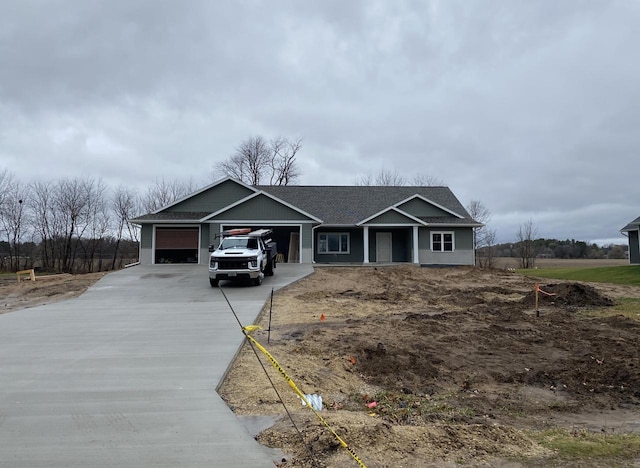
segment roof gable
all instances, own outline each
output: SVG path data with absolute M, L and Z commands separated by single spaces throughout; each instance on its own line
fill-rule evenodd
M 284 221 L 313 222 L 321 222 L 321 220 L 267 193 L 261 191 L 251 195 L 209 215 L 201 220 L 204 221 L 210 221 L 219 219 L 230 220 L 257 220 Z
M 399 225 L 424 225 L 424 223 L 419 219 L 412 216 L 408 213 L 402 211 L 395 207 L 390 207 L 374 215 L 357 223 L 359 225 L 379 225 L 383 224 L 386 225 L 390 224 Z
M 218 181 L 175 202 L 154 212 L 154 214 L 165 212 L 190 212 L 209 213 L 216 211 L 250 195 L 257 192 L 256 189 L 237 180 L 228 177 Z
M 407 199 L 395 205 L 395 206 L 412 215 L 418 217 L 432 217 L 453 216 L 457 218 L 464 218 L 464 216 L 444 207 L 439 204 L 420 195 L 416 194 Z

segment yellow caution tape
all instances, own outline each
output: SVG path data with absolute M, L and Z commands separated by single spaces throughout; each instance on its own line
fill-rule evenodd
M 307 399 L 305 395 L 297 386 L 275 359 L 261 344 L 249 334 L 259 328 L 259 326 L 252 325 L 250 326 L 243 327 L 243 332 L 248 339 L 265 355 L 272 365 L 283 377 L 287 381 L 289 385 L 321 422 L 334 436 L 342 446 L 358 464 L 362 468 L 366 468 L 365 465 L 355 452 L 330 426 L 322 416 L 315 410 Z

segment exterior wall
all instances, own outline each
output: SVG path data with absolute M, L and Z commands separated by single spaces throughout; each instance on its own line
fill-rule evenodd
M 457 249 L 453 252 L 432 252 L 430 249 L 426 250 L 420 249 L 419 254 L 419 261 L 421 265 L 474 265 L 474 250 L 467 250 Z
M 220 223 L 209 223 L 209 228 L 208 232 L 209 236 L 207 242 L 207 249 L 209 245 L 217 245 L 219 241 L 220 240 L 215 237 L 220 233 Z
M 140 249 L 140 265 L 149 265 L 153 264 L 153 226 L 149 224 L 144 224 L 141 226 Z
M 209 232 L 210 228 L 210 224 L 200 224 L 200 244 L 198 262 L 199 264 L 204 265 L 208 264 L 209 253 L 208 250 L 209 240 L 210 234 Z
M 629 245 L 629 260 L 631 265 L 636 265 L 640 264 L 640 248 L 639 231 L 628 231 Z
M 323 228 L 321 227 L 315 230 L 314 249 L 313 253 L 315 257 L 315 261 L 319 263 L 359 263 L 364 261 L 364 248 L 363 233 L 362 229 L 356 228 Z M 350 251 L 348 254 L 336 253 L 322 254 L 318 252 L 318 237 L 321 233 L 350 233 Z
M 235 182 L 228 180 L 205 191 L 189 198 L 165 210 L 167 212 L 204 212 L 213 213 L 250 195 L 255 192 Z
M 266 223 L 269 220 L 275 220 L 298 221 L 307 222 L 311 221 L 309 218 L 294 210 L 263 195 L 254 198 L 233 208 L 222 213 L 217 217 L 211 220 L 231 219 L 236 220 L 264 220 Z
M 320 263 L 359 263 L 364 261 L 364 247 L 363 232 L 361 228 L 319 228 L 313 231 L 312 224 L 302 224 L 301 249 L 301 263 L 310 263 L 314 261 Z M 455 236 L 454 252 L 432 252 L 430 242 L 432 228 L 419 228 L 419 260 L 421 264 L 470 265 L 474 265 L 473 236 L 471 228 L 436 228 L 432 231 L 453 231 Z M 403 228 L 384 227 L 369 227 L 369 262 L 376 262 L 376 232 L 392 232 L 392 262 L 412 262 L 412 227 Z M 348 232 L 350 236 L 350 254 L 317 254 L 318 234 L 328 232 Z M 208 245 L 217 244 L 219 240 L 214 237 L 220 232 L 221 222 L 201 224 L 199 259 L 199 264 L 207 264 L 209 256 Z M 141 229 L 140 252 L 140 264 L 149 265 L 153 264 L 153 237 L 154 229 L 153 225 L 144 224 Z M 640 264 L 640 249 L 638 245 L 638 232 L 629 232 L 630 252 L 630 264 Z
M 301 245 L 301 263 L 313 263 L 313 226 L 310 224 L 302 224 Z
M 394 224 L 398 225 L 409 224 L 415 224 L 416 220 L 412 220 L 404 215 L 393 210 L 391 210 L 384 213 L 377 217 L 370 220 L 366 223 L 367 225 L 376 224 Z
M 412 215 L 417 217 L 421 216 L 425 217 L 444 216 L 451 216 L 451 214 L 419 198 L 415 198 L 397 207 L 400 209 Z
M 472 228 L 420 228 L 419 233 L 419 258 L 420 264 L 443 265 L 474 265 L 473 232 Z M 453 232 L 455 239 L 453 252 L 435 252 L 431 250 L 431 231 L 436 232 Z

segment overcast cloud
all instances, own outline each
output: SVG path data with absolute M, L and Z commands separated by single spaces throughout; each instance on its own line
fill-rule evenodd
M 417 172 L 442 179 L 464 203 L 478 199 L 493 213 L 489 226 L 497 231 L 498 241 L 513 241 L 519 225 L 532 219 L 541 237 L 623 243 L 619 229 L 640 214 L 640 105 L 640 2 L 632 0 L 611 1 L 371 1 L 149 1 L 4 0 L 0 16 L 0 166 L 24 181 L 93 176 L 114 187 L 122 183 L 143 190 L 157 178 L 193 180 L 200 186 L 210 183 L 212 166 L 232 154 L 236 146 L 248 136 L 303 138 L 300 156 L 301 184 L 353 185 L 357 176 L 388 169 L 410 177 Z

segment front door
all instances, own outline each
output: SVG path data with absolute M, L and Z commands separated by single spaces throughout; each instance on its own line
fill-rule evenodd
M 392 260 L 392 236 L 391 232 L 376 232 L 376 262 L 381 263 L 390 263 Z

